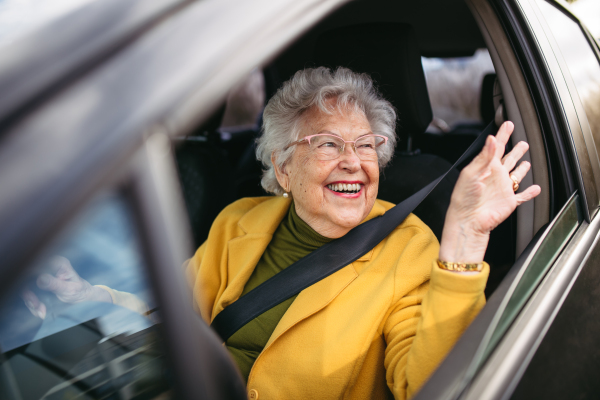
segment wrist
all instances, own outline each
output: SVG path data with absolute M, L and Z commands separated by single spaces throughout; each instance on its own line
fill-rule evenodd
M 465 224 L 450 224 L 450 226 L 445 226 L 442 235 L 439 254 L 439 259 L 443 261 L 454 263 L 477 264 L 483 261 L 489 240 L 489 233 L 481 233 L 468 228 Z
M 445 270 L 454 272 L 467 273 L 476 273 L 480 272 L 483 268 L 483 262 L 477 263 L 466 263 L 448 262 L 438 259 L 437 262 L 438 267 Z
M 108 291 L 100 287 L 96 286 L 92 286 L 92 295 L 90 296 L 90 300 L 93 301 L 102 302 L 113 303 L 112 298 Z

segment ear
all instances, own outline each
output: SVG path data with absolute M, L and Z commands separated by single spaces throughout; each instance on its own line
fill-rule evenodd
M 290 180 L 285 163 L 281 169 L 276 162 L 276 153 L 272 151 L 271 157 L 271 161 L 274 168 L 275 173 L 277 180 L 279 184 L 286 192 L 290 192 Z

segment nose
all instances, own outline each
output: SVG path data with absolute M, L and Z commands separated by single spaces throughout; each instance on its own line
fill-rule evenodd
M 356 152 L 352 143 L 347 143 L 339 159 L 339 167 L 347 171 L 352 173 L 360 170 L 361 166 L 361 161 Z

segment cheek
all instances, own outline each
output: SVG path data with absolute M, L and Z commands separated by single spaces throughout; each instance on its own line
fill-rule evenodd
M 375 165 L 369 165 L 363 166 L 363 169 L 366 173 L 369 179 L 369 181 L 371 186 L 376 188 L 378 187 L 379 177 L 379 167 L 376 163 Z
M 369 185 L 368 190 L 366 194 L 367 196 L 366 201 L 367 199 L 367 207 L 372 206 L 377 197 L 378 193 L 379 177 L 379 168 L 377 164 L 376 166 L 369 168 L 365 168 L 365 172 L 366 172 L 369 178 Z
M 312 159 L 306 156 L 307 157 L 298 157 L 294 163 L 295 169 L 291 175 L 292 183 L 295 188 L 306 194 L 320 190 L 330 173 L 332 169 L 328 163 Z

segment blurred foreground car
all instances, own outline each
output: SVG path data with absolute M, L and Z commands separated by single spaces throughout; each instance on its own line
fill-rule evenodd
M 297 70 L 312 65 L 345 66 L 370 73 L 399 111 L 401 142 L 391 166 L 382 175 L 380 198 L 397 202 L 428 183 L 450 165 L 489 122 L 514 121 L 513 142 L 529 141 L 532 171 L 521 185 L 540 184 L 543 193 L 494 231 L 486 259 L 492 267 L 486 306 L 415 399 L 594 398 L 599 397 L 600 275 L 598 239 L 600 186 L 600 52 L 598 44 L 562 2 L 539 0 L 441 0 L 406 1 L 270 0 L 175 1 L 106 0 L 92 2 L 0 46 L 0 383 L 0 399 L 145 399 L 154 398 L 215 399 L 244 398 L 246 390 L 221 344 L 194 312 L 180 265 L 206 237 L 212 220 L 225 205 L 239 197 L 264 195 L 259 185 L 260 169 L 252 154 L 260 122 L 242 127 L 220 127 L 228 91 L 254 71 L 262 71 L 266 99 Z M 465 60 L 486 49 L 494 69 L 477 85 L 482 101 L 470 104 L 477 120 L 447 124 L 435 100 L 439 96 L 456 103 L 460 94 L 423 73 L 421 64 L 447 58 Z M 56 256 L 64 256 L 87 282 L 134 294 L 150 307 L 144 315 L 109 304 L 91 302 L 67 305 L 37 288 L 36 277 L 51 269 Z M 452 187 L 450 183 L 415 211 L 439 235 Z M 43 319 L 30 313 L 20 295 L 25 289 L 36 293 L 47 309 Z

